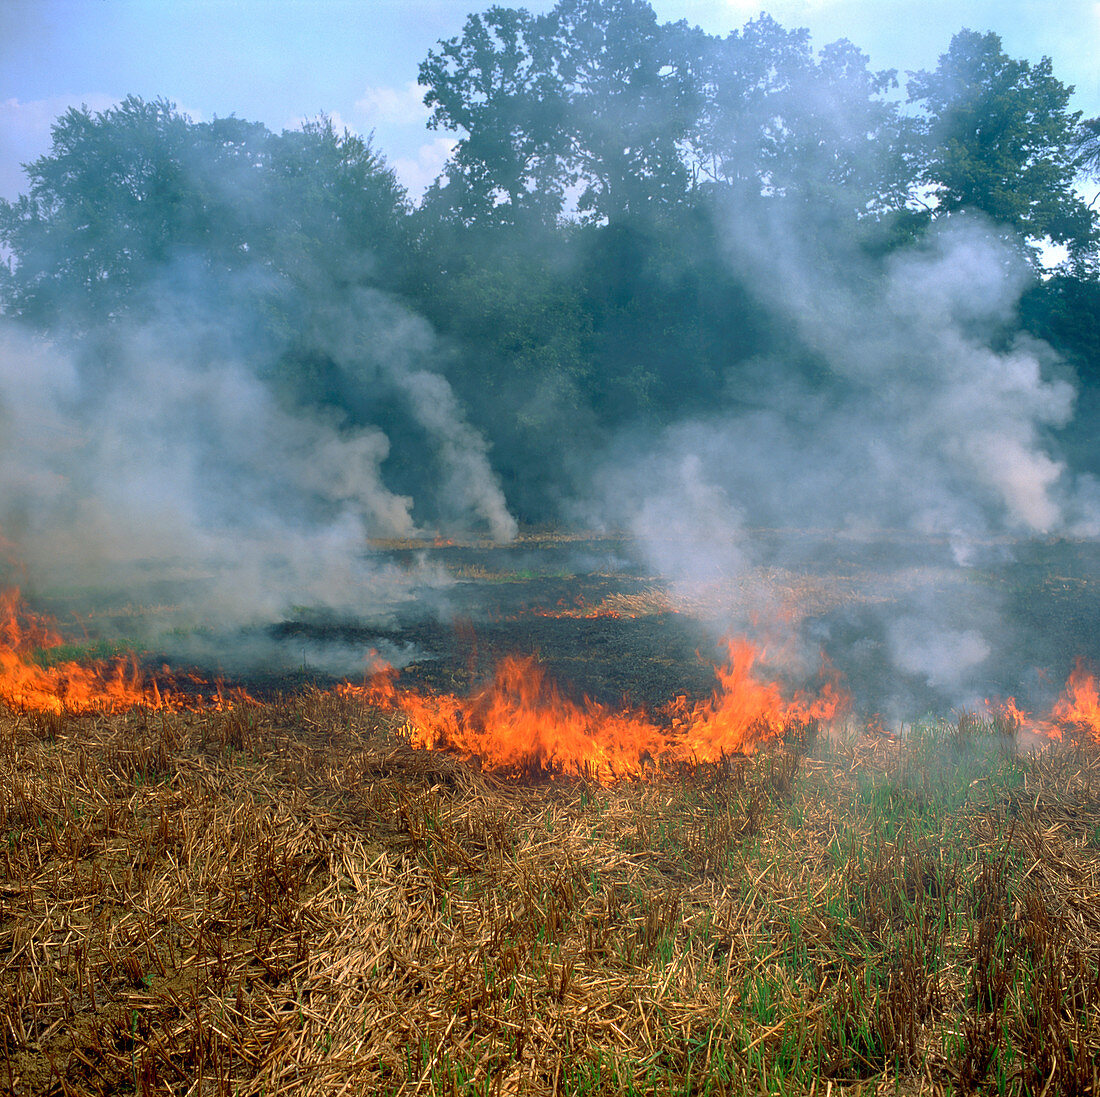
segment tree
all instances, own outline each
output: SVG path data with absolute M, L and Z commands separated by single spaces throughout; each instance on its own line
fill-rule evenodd
M 1049 57 L 1033 64 L 1006 56 L 998 35 L 965 29 L 956 34 L 933 72 L 910 73 L 908 100 L 920 108 L 921 153 L 915 182 L 925 189 L 937 215 L 973 208 L 1026 237 L 1035 247 L 1048 238 L 1080 254 L 1094 242 L 1094 218 L 1075 191 L 1079 113 L 1068 110 L 1071 90 L 1054 77 Z
M 692 151 L 701 176 L 732 192 L 758 194 L 772 185 L 770 164 L 776 161 L 784 130 L 784 117 L 789 114 L 800 75 L 812 66 L 808 32 L 804 29 L 789 31 L 765 13 L 739 31 L 733 31 L 724 39 L 710 39 L 704 57 L 705 101 L 693 137 Z
M 703 100 L 699 72 L 701 32 L 692 32 L 685 23 L 659 25 L 648 0 L 561 0 L 546 21 L 550 49 L 565 97 L 568 149 L 564 156 L 582 186 L 577 209 L 591 220 L 612 222 L 681 202 L 688 189 L 688 174 L 680 148 L 695 124 Z
M 117 106 L 94 116 L 87 108 L 70 109 L 53 124 L 51 152 L 26 166 L 31 190 L 13 203 L 0 203 L 0 238 L 14 256 L 14 269 L 3 290 L 6 312 L 40 324 L 67 312 L 76 320 L 88 316 L 106 317 L 123 307 L 152 267 L 163 261 L 183 231 L 194 231 L 193 210 L 188 209 L 183 187 L 181 157 L 190 122 L 165 100 L 147 102 L 131 96 Z
M 430 202 L 443 205 L 465 222 L 490 220 L 516 222 L 528 215 L 551 221 L 559 214 L 569 178 L 562 165 L 561 130 L 564 100 L 547 58 L 542 31 L 543 23 L 523 10 L 493 6 L 484 13 L 468 17 L 461 37 L 442 42 L 420 66 L 419 83 L 427 88 L 424 102 L 433 109 L 428 125 L 462 134 L 445 169 L 446 178 L 429 198 Z
M 369 141 L 348 131 L 338 132 L 324 115 L 294 131 L 286 131 L 271 140 L 270 178 L 265 184 L 273 245 L 278 254 L 278 268 L 290 277 L 323 280 L 329 293 L 350 285 L 365 284 L 395 288 L 399 283 L 409 241 L 405 223 L 409 211 L 406 193 L 393 172 Z
M 1100 178 L 1100 117 L 1081 120 L 1073 146 L 1078 168 L 1083 175 L 1095 179 Z
M 773 163 L 772 175 L 779 185 L 805 201 L 824 202 L 859 216 L 879 214 L 903 207 L 908 195 L 908 134 L 899 117 L 897 106 L 888 96 L 898 86 L 894 70 L 872 71 L 866 54 L 844 39 L 825 46 L 811 67 L 795 85 L 788 135 Z
M 584 217 L 600 223 L 679 202 L 688 190 L 688 175 L 680 148 L 694 124 L 701 100 L 697 75 L 701 32 L 691 32 L 685 24 L 659 25 L 648 0 L 561 0 L 548 15 L 536 18 L 523 10 L 498 7 L 468 18 L 461 37 L 443 42 L 420 67 L 420 83 L 426 87 L 425 102 L 434 110 L 429 124 L 460 134 L 443 179 L 429 196 L 429 204 L 446 206 L 465 223 L 514 223 L 534 219 L 550 225 L 563 211 L 566 193 L 577 186 L 576 208 Z
M 399 270 L 406 200 L 391 171 L 365 141 L 350 134 L 338 135 L 326 119 L 276 137 L 263 126 L 232 117 L 196 124 L 164 100 L 148 102 L 133 96 L 96 115 L 85 108 L 68 110 L 53 126 L 51 151 L 27 166 L 31 190 L 13 203 L 0 201 L 0 240 L 12 255 L 0 292 L 4 312 L 41 327 L 91 328 L 156 306 L 167 292 L 197 292 L 199 280 L 215 298 L 225 280 L 242 271 L 262 272 L 262 278 L 237 280 L 270 297 L 296 282 L 294 296 L 301 298 L 353 282 L 377 283 L 383 270 Z
M 711 41 L 706 64 L 706 103 L 691 147 L 701 174 L 725 199 L 789 198 L 833 214 L 842 211 L 849 217 L 861 217 L 901 207 L 907 194 L 904 132 L 896 106 L 887 96 L 896 83 L 893 71 L 875 72 L 868 67 L 868 57 L 844 39 L 832 44 L 814 55 L 806 29 L 787 30 L 765 13 L 723 39 Z

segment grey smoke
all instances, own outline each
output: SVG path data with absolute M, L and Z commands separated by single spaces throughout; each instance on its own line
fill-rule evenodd
M 448 381 L 438 372 L 424 367 L 440 354 L 434 333 L 426 321 L 378 290 L 358 289 L 349 300 L 338 299 L 315 317 L 310 334 L 313 345 L 325 349 L 355 389 L 369 392 L 372 386 L 383 384 L 402 396 L 410 413 L 436 446 L 440 480 L 436 486 L 437 502 L 452 529 L 486 528 L 494 540 L 511 541 L 518 531 L 489 459 L 486 442 L 468 421 Z
M 382 666 L 399 669 L 434 658 L 431 654 L 411 643 L 397 643 L 386 637 L 370 637 L 358 642 L 306 636 L 278 635 L 263 631 L 200 630 L 180 632 L 161 636 L 157 651 L 178 666 L 217 667 L 221 673 L 250 678 L 289 675 L 297 673 L 355 680 L 364 679 Z
M 354 619 L 383 620 L 426 590 L 441 591 L 451 582 L 443 571 L 420 561 L 403 567 L 371 555 L 368 540 L 426 534 L 414 517 L 416 499 L 387 488 L 384 468 L 391 442 L 381 428 L 326 407 L 289 404 L 263 375 L 282 348 L 252 345 L 221 330 L 214 315 L 179 307 L 182 296 L 167 296 L 160 314 L 66 346 L 39 341 L 8 324 L 0 332 L 0 529 L 25 565 L 27 582 L 38 590 L 95 596 L 97 591 L 129 590 L 130 600 L 174 603 L 171 614 L 134 617 L 127 629 L 251 627 L 282 619 L 300 607 L 322 607 Z M 450 528 L 487 528 L 501 540 L 516 533 L 480 436 L 465 419 L 446 380 L 434 372 L 432 334 L 425 324 L 379 294 L 334 304 L 329 342 L 344 370 L 372 373 L 403 397 L 433 448 Z M 371 385 L 359 378 L 368 413 Z
M 1096 529 L 1096 483 L 1074 477 L 1049 444 L 1050 433 L 1072 417 L 1075 393 L 1049 346 L 1027 337 L 1002 338 L 1031 275 L 1015 247 L 975 217 L 955 218 L 878 270 L 838 248 L 847 260 L 833 267 L 811 261 L 801 226 L 730 217 L 730 262 L 751 271 L 764 303 L 787 322 L 820 362 L 819 376 L 807 376 L 785 361 L 763 361 L 730 372 L 727 404 L 707 416 L 680 420 L 653 438 L 619 440 L 599 467 L 586 517 L 627 528 L 638 537 L 648 560 L 683 594 L 711 589 L 705 603 L 717 629 L 760 633 L 760 622 L 782 628 L 783 599 L 767 576 L 776 566 L 804 574 L 828 570 L 831 553 L 864 558 L 848 580 L 849 600 L 807 622 L 797 612 L 787 618 L 806 660 L 812 647 L 841 648 L 850 663 L 865 653 L 896 678 L 875 701 L 900 714 L 913 704 L 972 705 L 980 701 L 1004 651 L 1006 627 L 996 592 L 974 581 L 968 569 L 1006 558 L 1015 540 Z

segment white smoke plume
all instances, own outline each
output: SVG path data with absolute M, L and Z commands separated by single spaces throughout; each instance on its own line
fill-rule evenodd
M 802 575 L 838 567 L 830 558 L 849 559 L 848 594 L 813 616 L 791 591 L 786 618 L 802 632 L 803 647 L 842 647 L 850 664 L 863 657 L 902 683 L 881 703 L 900 712 L 913 703 L 975 704 L 996 674 L 1004 626 L 995 592 L 972 581 L 966 568 L 1006 556 L 1016 539 L 1072 533 L 1096 526 L 1095 484 L 1075 479 L 1049 446 L 1048 433 L 1071 419 L 1075 394 L 1049 347 L 1030 338 L 1002 339 L 1030 274 L 1012 247 L 976 218 L 958 218 L 876 271 L 869 262 L 827 269 L 813 264 L 793 227 L 738 221 L 730 230 L 731 262 L 755 272 L 758 291 L 769 308 L 785 319 L 815 359 L 813 371 L 784 362 L 762 362 L 730 373 L 728 404 L 711 415 L 678 422 L 655 438 L 618 443 L 597 473 L 594 511 L 637 534 L 652 565 L 684 592 L 711 587 L 704 605 L 722 629 L 753 629 L 765 620 L 773 630 L 785 598 L 767 576 L 778 568 Z
M 162 315 L 113 333 L 103 350 L 94 338 L 67 348 L 34 339 L 10 325 L 0 331 L 0 530 L 25 568 L 24 581 L 41 592 L 77 595 L 125 591 L 130 602 L 171 603 L 154 628 L 246 627 L 275 622 L 302 609 L 322 609 L 351 618 L 380 620 L 424 589 L 446 586 L 447 576 L 428 566 L 402 567 L 371 557 L 367 541 L 423 533 L 413 515 L 417 500 L 387 488 L 384 468 L 391 442 L 381 428 L 326 408 L 290 404 L 262 375 L 262 359 L 235 355 L 233 344 L 210 327 L 210 317 L 171 315 L 167 305 Z M 372 341 L 369 368 L 386 373 L 390 389 L 405 395 L 412 416 L 436 450 L 437 490 L 448 499 L 447 517 L 459 527 L 489 527 L 494 536 L 507 539 L 516 531 L 488 462 L 485 443 L 464 418 L 444 377 L 430 371 L 431 332 L 396 306 L 376 299 L 343 326 Z M 349 343 L 340 364 L 349 370 L 361 366 Z

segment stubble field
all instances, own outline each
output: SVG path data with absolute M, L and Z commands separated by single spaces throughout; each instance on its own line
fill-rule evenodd
M 0 714 L 0 1082 L 9 1093 L 506 1094 L 953 1092 L 1093 1094 L 1100 1082 L 1100 747 L 1079 727 L 1039 751 L 1025 750 L 1010 717 L 956 713 L 892 728 L 865 715 L 772 728 L 758 751 L 705 763 L 668 760 L 610 782 L 604 773 L 498 773 L 456 753 L 414 749 L 407 719 L 319 683 L 274 682 L 216 710 L 48 713 L 10 705 Z M 474 632 L 397 620 L 390 636 L 437 654 L 404 672 L 419 689 L 463 690 L 499 646 L 536 647 L 554 673 L 580 683 L 577 691 L 653 704 L 673 690 L 705 693 L 713 673 L 696 655 L 708 634 L 643 576 L 570 575 L 558 562 L 515 568 L 485 556 L 452 563 L 482 616 Z M 1026 575 L 991 576 L 1062 627 L 1052 643 L 1077 644 L 1073 615 L 1059 611 L 1092 583 L 1059 559 Z M 824 612 L 844 580 L 859 595 L 862 570 L 829 577 L 772 575 Z

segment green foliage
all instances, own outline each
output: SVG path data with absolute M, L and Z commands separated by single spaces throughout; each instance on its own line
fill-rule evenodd
M 567 178 L 562 176 L 558 159 L 562 114 L 560 95 L 541 38 L 542 23 L 523 10 L 492 6 L 482 15 L 469 15 L 462 37 L 441 42 L 438 51 L 431 51 L 420 67 L 420 83 L 427 87 L 425 102 L 432 110 L 429 126 L 464 133 L 446 169 L 447 183 L 438 183 L 428 201 L 463 223 L 493 219 L 516 223 L 528 215 L 552 220 L 560 210 Z
M 1077 166 L 1082 173 L 1094 179 L 1100 176 L 1100 118 L 1081 119 L 1075 136 L 1074 149 L 1077 159 Z
M 637 216 L 653 205 L 669 207 L 683 201 L 688 177 L 678 146 L 686 138 L 703 98 L 697 77 L 698 60 L 685 24 L 659 25 L 648 0 L 561 0 L 549 20 L 549 40 L 564 87 L 568 151 L 565 158 L 583 187 L 577 203 L 580 214 L 595 221 L 614 223 L 629 215 Z
M 700 173 L 719 189 L 743 200 L 747 196 L 783 197 L 852 219 L 902 208 L 910 185 L 907 158 L 910 131 L 888 94 L 897 85 L 893 71 L 872 72 L 866 56 L 844 39 L 827 46 L 815 58 L 805 29 L 787 30 L 765 13 L 723 40 L 711 40 L 706 53 L 706 101 L 695 131 L 694 153 Z
M 956 35 L 934 71 L 912 74 L 908 88 L 910 102 L 919 105 L 924 115 L 921 127 L 922 146 L 916 182 L 929 189 L 938 211 L 949 213 L 962 209 L 976 209 L 1033 241 L 1049 238 L 1081 251 L 1093 243 L 1094 218 L 1072 187 L 1078 170 L 1079 113 L 1068 110 L 1070 90 L 1054 77 L 1049 57 L 1034 64 L 1007 57 L 996 34 L 962 30 Z
M 87 317 L 108 315 L 121 308 L 134 290 L 145 285 L 186 231 L 196 232 L 195 212 L 203 203 L 202 189 L 185 189 L 180 155 L 191 126 L 165 99 L 147 103 L 131 95 L 118 106 L 95 116 L 86 108 L 68 110 L 53 126 L 51 152 L 27 166 L 30 190 L 15 203 L 0 204 L 0 239 L 16 256 L 15 276 L 6 286 L 5 312 L 42 324 L 54 323 L 74 306 Z
M 28 166 L 29 192 L 13 203 L 0 202 L 0 240 L 15 258 L 2 287 L 4 312 L 41 328 L 88 330 L 124 316 L 141 317 L 153 310 L 166 292 L 180 287 L 188 294 L 197 280 L 207 287 L 232 278 L 265 282 L 267 298 L 279 284 L 301 290 L 377 281 L 403 251 L 404 194 L 380 157 L 360 137 L 337 133 L 326 119 L 276 137 L 260 125 L 232 117 L 196 124 L 162 98 L 149 103 L 131 95 L 118 106 L 94 114 L 86 108 L 68 110 L 53 126 L 51 151 Z
M 0 206 L 0 310 L 52 336 L 94 334 L 102 358 L 119 323 L 164 314 L 204 316 L 235 356 L 245 358 L 283 401 L 352 425 L 376 424 L 391 440 L 387 485 L 420 498 L 436 461 L 430 437 L 381 369 L 371 311 L 416 312 L 441 339 L 402 326 L 397 355 L 446 377 L 466 418 L 483 434 L 512 511 L 529 520 L 548 520 L 588 470 L 582 462 L 613 432 L 650 437 L 654 428 L 737 401 L 764 369 L 817 377 L 816 351 L 758 290 L 759 270 L 730 260 L 730 241 L 742 225 L 779 226 L 822 271 L 865 261 L 869 270 L 920 235 L 934 218 L 978 209 L 1010 236 L 1066 243 L 1072 262 L 1025 298 L 1020 327 L 1051 342 L 1085 382 L 1084 411 L 1100 371 L 1095 220 L 1072 186 L 1096 166 L 1096 120 L 1080 120 L 1047 59 L 1033 64 L 1006 56 L 996 35 L 961 31 L 933 71 L 911 74 L 906 90 L 913 116 L 900 109 L 896 74 L 877 70 L 854 44 L 841 40 L 814 51 L 806 30 L 788 29 L 764 14 L 721 39 L 682 22 L 661 24 L 647 0 L 561 0 L 544 16 L 496 4 L 469 16 L 460 35 L 437 44 L 419 68 L 431 125 L 458 140 L 443 174 L 415 210 L 372 144 L 321 119 L 280 135 L 236 117 L 194 123 L 166 100 L 131 97 L 102 112 L 73 108 L 56 121 L 50 152 L 27 166 L 28 193 Z M 1079 464 L 1095 463 L 1095 448 L 1085 433 L 1065 438 Z
M 704 179 L 721 188 L 839 206 L 854 217 L 901 208 L 907 195 L 909 130 L 888 95 L 897 82 L 892 72 L 871 72 L 867 57 L 846 41 L 830 44 L 815 59 L 805 30 L 787 31 L 766 14 L 722 41 L 684 23 L 660 24 L 647 0 L 562 0 L 544 17 L 495 6 L 468 19 L 462 37 L 443 42 L 420 67 L 420 79 L 433 112 L 430 125 L 455 131 L 459 141 L 442 180 L 428 197 L 428 204 L 462 223 L 514 224 L 534 218 L 548 224 L 563 213 L 566 192 L 575 188 L 576 215 L 595 224 L 611 224 L 668 211 L 693 202 Z

